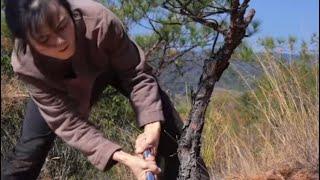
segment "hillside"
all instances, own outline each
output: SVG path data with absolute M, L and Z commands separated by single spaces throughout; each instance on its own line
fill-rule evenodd
M 159 78 L 159 82 L 161 86 L 173 95 L 185 95 L 186 91 L 190 91 L 190 88 L 196 90 L 197 86 L 202 70 L 202 66 L 203 62 L 194 60 L 183 61 L 182 68 L 178 70 L 174 64 L 169 65 L 161 75 Z M 246 83 L 253 84 L 254 80 L 258 79 L 261 74 L 261 69 L 257 63 L 250 63 L 239 60 L 231 60 L 230 66 L 223 74 L 220 80 L 216 85 L 216 88 L 220 88 L 230 90 L 242 91 L 247 89 Z M 246 79 L 247 82 L 244 82 L 243 79 Z M 179 71 L 183 73 L 178 74 Z

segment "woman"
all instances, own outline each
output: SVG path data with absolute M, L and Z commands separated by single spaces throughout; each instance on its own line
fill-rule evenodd
M 2 179 L 36 179 L 56 136 L 60 137 L 69 145 L 81 151 L 96 168 L 106 171 L 119 162 L 129 167 L 138 179 L 145 180 L 145 172 L 150 171 L 160 175 L 160 179 L 176 179 L 179 163 L 176 153 L 177 149 L 176 141 L 180 134 L 183 124 L 167 95 L 160 89 L 150 67 L 145 61 L 143 53 L 139 47 L 128 37 L 120 21 L 114 14 L 99 3 L 89 0 L 7 0 L 5 4 L 6 21 L 15 39 L 15 48 L 12 54 L 12 65 L 15 72 L 20 79 L 26 83 L 31 100 L 28 102 L 21 136 L 12 153 L 7 157 L 2 170 Z M 99 95 L 108 84 L 113 86 L 129 98 L 136 115 L 138 126 L 145 130 L 136 139 L 135 154 L 130 154 L 121 150 L 121 146 L 105 138 L 103 134 L 87 121 L 92 104 L 99 99 Z M 144 150 L 151 148 L 154 155 L 145 160 L 141 157 Z M 163 159 L 165 165 L 161 170 L 157 167 L 155 157 Z

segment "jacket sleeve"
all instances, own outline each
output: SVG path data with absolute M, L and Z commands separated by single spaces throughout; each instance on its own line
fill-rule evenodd
M 68 98 L 68 96 L 61 92 L 47 87 L 43 85 L 39 86 L 39 83 L 33 83 L 31 86 L 30 78 L 19 76 L 23 81 L 27 82 L 27 88 L 32 98 L 37 105 L 41 114 L 49 126 L 55 133 L 58 136 L 69 145 L 81 151 L 96 168 L 103 171 L 110 169 L 116 162 L 111 157 L 114 152 L 121 149 L 121 147 L 113 142 L 110 141 L 105 138 L 102 132 L 98 131 L 92 124 L 81 116 L 74 108 L 73 101 Z
M 108 27 L 107 32 L 103 33 L 104 35 L 101 45 L 105 52 L 110 55 L 111 65 L 117 76 L 120 81 L 122 89 L 128 93 L 131 104 L 136 114 L 138 125 L 141 127 L 149 123 L 159 121 L 162 123 L 165 121 L 162 108 L 162 104 L 159 92 L 159 87 L 156 79 L 152 73 L 152 68 L 146 62 L 143 51 L 141 49 L 134 41 L 130 39 L 126 33 L 122 24 L 118 18 L 114 17 L 109 23 L 106 23 Z

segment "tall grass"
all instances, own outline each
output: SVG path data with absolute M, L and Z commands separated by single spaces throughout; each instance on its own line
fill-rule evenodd
M 17 137 L 19 136 L 21 128 L 20 127 L 20 122 L 23 112 L 22 108 L 25 103 L 25 98 L 27 95 L 25 91 L 20 82 L 16 79 L 11 79 L 5 76 L 1 76 L 1 161 L 3 158 L 13 146 L 17 141 Z
M 213 97 L 212 103 L 208 109 L 206 122 L 203 135 L 203 140 L 202 153 L 213 177 L 220 179 L 232 175 L 240 174 L 244 176 L 249 176 L 269 170 L 283 167 L 285 165 L 293 168 L 304 167 L 318 170 L 319 166 L 319 121 L 318 117 L 319 109 L 319 81 L 318 77 L 319 69 L 319 62 L 314 63 L 298 60 L 290 64 L 285 63 L 271 54 L 261 56 L 257 57 L 258 62 L 263 70 L 263 78 L 257 81 L 254 87 L 250 87 L 250 90 L 240 95 L 230 92 L 216 93 Z

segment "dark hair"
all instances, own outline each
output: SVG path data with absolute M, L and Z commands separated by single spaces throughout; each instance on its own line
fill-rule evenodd
M 12 33 L 14 38 L 18 40 L 17 52 L 21 52 L 26 53 L 27 37 L 27 33 L 33 34 L 38 32 L 40 26 L 45 22 L 52 28 L 52 14 L 51 16 L 47 13 L 48 5 L 52 0 L 5 0 L 5 14 L 6 22 L 9 28 Z M 72 18 L 72 13 L 70 5 L 66 0 L 57 0 L 57 2 L 65 8 Z

